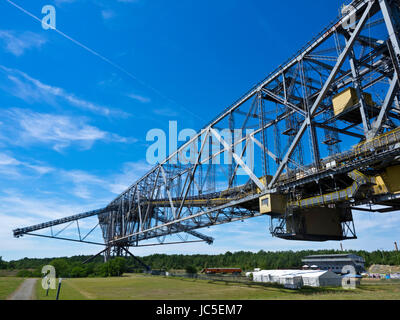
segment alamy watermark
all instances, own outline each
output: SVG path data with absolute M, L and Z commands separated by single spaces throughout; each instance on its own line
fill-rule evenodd
M 45 265 L 42 269 L 41 271 L 44 276 L 42 279 L 41 285 L 44 290 L 52 289 L 56 289 L 56 271 L 53 265 Z
M 344 275 L 342 278 L 342 286 L 343 288 L 348 290 L 352 289 L 356 289 L 357 283 L 355 276 L 356 276 L 356 271 L 353 265 L 347 265 L 343 267 L 341 271 L 342 275 Z
M 354 30 L 356 26 L 356 9 L 353 5 L 349 4 L 350 5 L 344 6 L 342 7 L 341 12 L 343 17 L 348 15 L 349 17 L 342 23 L 342 27 L 346 30 Z
M 54 6 L 50 5 L 46 5 L 42 7 L 42 14 L 45 15 L 42 19 L 42 27 L 44 30 L 53 29 L 53 30 L 56 29 L 56 10 Z
M 178 125 L 177 121 L 170 121 L 168 133 L 161 129 L 152 129 L 146 133 L 146 142 L 153 142 L 147 149 L 146 156 L 146 160 L 149 164 L 153 165 L 161 163 L 167 159 L 167 154 L 170 156 L 167 164 L 183 164 L 183 165 L 200 163 L 203 164 L 219 164 L 232 165 L 239 158 L 250 170 L 254 170 L 254 140 L 250 138 L 254 130 L 250 129 L 243 130 L 241 129 L 215 129 L 209 130 L 205 129 L 199 134 L 194 130 L 189 128 L 183 129 L 178 132 Z M 238 168 L 237 175 L 245 175 L 246 173 L 242 168 Z M 182 144 L 182 148 L 178 149 L 179 144 Z

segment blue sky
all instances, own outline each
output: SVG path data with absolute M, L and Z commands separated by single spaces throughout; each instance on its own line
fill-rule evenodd
M 149 169 L 145 157 L 147 146 L 146 133 L 153 128 L 167 129 L 169 120 L 178 121 L 178 129 L 188 128 L 199 129 L 211 119 L 294 53 L 337 16 L 342 1 L 249 1 L 121 0 L 15 0 L 17 4 L 40 18 L 43 5 L 54 5 L 56 9 L 57 29 L 122 67 L 125 72 L 108 63 L 52 30 L 43 30 L 41 24 L 3 0 L 0 4 L 0 139 L 0 253 L 6 260 L 28 257 L 60 256 L 96 253 L 97 247 L 29 237 L 13 239 L 12 229 L 98 208 L 108 203 Z M 337 242 L 318 243 L 292 242 L 272 238 L 268 231 L 267 217 L 254 219 L 203 230 L 216 239 L 214 246 L 203 244 L 136 249 L 135 254 L 144 255 L 156 252 L 177 253 L 216 253 L 243 250 L 292 250 L 326 248 L 340 248 Z M 346 249 L 392 249 L 400 226 L 400 216 L 396 213 L 377 215 L 366 213 L 355 213 L 355 221 L 359 239 L 342 243 Z

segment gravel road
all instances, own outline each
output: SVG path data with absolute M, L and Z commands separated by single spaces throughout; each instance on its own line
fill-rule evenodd
M 20 286 L 8 299 L 11 300 L 34 300 L 35 298 L 35 286 L 37 279 L 26 279 Z

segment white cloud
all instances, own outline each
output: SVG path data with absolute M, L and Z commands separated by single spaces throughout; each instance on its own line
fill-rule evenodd
M 107 176 L 100 176 L 80 170 L 58 170 L 58 179 L 62 179 L 64 181 L 73 183 L 73 187 L 69 188 L 71 193 L 75 196 L 83 199 L 92 200 L 97 200 L 101 189 L 104 193 L 110 197 L 106 200 L 111 202 L 113 195 L 121 193 L 137 181 L 153 167 L 142 160 L 137 162 L 128 162 L 123 164 L 119 173 L 115 173 Z
M 20 56 L 24 54 L 25 51 L 34 48 L 39 49 L 45 44 L 47 40 L 42 36 L 38 34 L 29 31 L 17 34 L 17 32 L 8 30 L 0 30 L 0 39 L 2 39 L 5 45 L 5 49 L 9 52 L 16 56 Z
M 14 158 L 11 157 L 3 153 L 0 153 L 0 166 L 18 165 L 20 164 L 20 162 Z
M 7 155 L 3 153 L 0 153 L 0 175 L 5 176 L 9 179 L 14 178 L 14 179 L 20 177 L 20 173 L 18 167 L 20 164 L 20 162 L 14 158 Z
M 356 227 L 357 230 L 364 233 L 372 232 L 376 233 L 381 232 L 383 233 L 391 230 L 394 226 L 398 226 L 400 229 L 400 216 L 399 212 L 379 213 L 371 213 L 358 211 L 354 211 L 353 215 Z
M 142 103 L 149 103 L 151 101 L 150 98 L 148 98 L 144 96 L 132 93 L 130 94 L 127 95 L 127 96 L 132 99 L 138 101 Z
M 19 160 L 14 157 L 4 153 L 0 153 L 0 179 L 8 180 L 12 179 L 16 190 L 1 190 L 11 196 L 25 189 L 27 181 L 35 184 L 35 194 L 46 197 L 57 195 L 64 198 L 66 194 L 72 195 L 77 199 L 89 200 L 93 207 L 96 203 L 102 206 L 111 201 L 114 196 L 124 191 L 151 169 L 151 166 L 142 161 L 124 163 L 120 171 L 106 176 L 101 176 L 85 171 L 77 169 L 68 170 L 61 168 L 52 167 L 46 164 Z
M 22 171 L 27 169 L 30 173 L 32 172 L 36 174 L 43 175 L 53 171 L 53 168 L 39 164 L 35 163 L 31 163 L 26 161 L 21 161 L 9 155 L 4 153 L 0 153 L 0 174 L 9 178 L 19 178 L 23 175 Z
M 43 175 L 48 173 L 54 170 L 54 168 L 48 166 L 38 165 L 28 163 L 24 163 L 25 166 L 37 172 L 38 174 Z
M 8 142 L 12 144 L 20 145 L 45 144 L 50 145 L 55 151 L 60 151 L 68 147 L 73 144 L 77 144 L 84 149 L 90 149 L 94 143 L 98 141 L 124 143 L 130 143 L 135 141 L 135 139 L 122 137 L 116 134 L 110 133 L 93 126 L 87 124 L 85 119 L 67 116 L 39 113 L 24 109 L 11 109 L 4 113 L 11 123 L 7 126 L 8 130 Z
M 63 170 L 60 173 L 62 179 L 70 180 L 74 185 L 70 192 L 76 197 L 84 199 L 89 200 L 93 199 L 96 195 L 95 191 L 106 186 L 107 186 L 107 182 L 104 180 L 92 174 L 79 170 L 73 170 L 69 171 Z
M 46 199 L 28 196 L 14 191 L 14 193 L 0 196 L 0 207 L 2 214 L 5 214 L 17 217 L 24 217 L 32 223 L 37 223 L 44 222 L 43 220 L 56 219 L 74 214 L 79 212 L 83 209 L 76 205 L 74 206 L 67 204 L 64 199 Z
M 68 188 L 69 192 L 70 193 L 79 198 L 94 201 L 99 199 L 100 190 L 105 197 L 108 197 L 106 202 L 111 202 L 114 195 L 116 194 L 120 194 L 137 181 L 153 167 L 142 160 L 137 162 L 128 162 L 123 164 L 119 173 L 115 173 L 107 176 L 100 176 L 81 170 L 55 170 L 58 174 L 56 179 L 60 179 L 66 183 L 72 182 L 73 186 Z
M 4 66 L 0 65 L 0 70 L 3 70 L 7 74 L 7 79 L 11 81 L 14 87 L 3 86 L 4 90 L 30 103 L 35 102 L 42 102 L 44 101 L 52 105 L 57 104 L 57 99 L 61 99 L 66 102 L 75 107 L 105 116 L 128 117 L 129 114 L 120 110 L 110 108 L 105 106 L 99 105 L 87 100 L 79 98 L 63 89 L 59 87 L 48 85 L 36 79 L 21 71 L 15 69 L 11 69 Z
M 169 108 L 156 108 L 158 109 L 154 109 L 153 112 L 154 114 L 167 117 L 176 117 L 180 114 L 179 113 Z
M 99 178 L 96 176 L 80 170 L 73 170 L 69 171 L 64 171 L 64 175 L 71 179 L 74 182 L 78 184 L 81 183 L 86 183 L 99 184 L 104 183 L 104 180 Z

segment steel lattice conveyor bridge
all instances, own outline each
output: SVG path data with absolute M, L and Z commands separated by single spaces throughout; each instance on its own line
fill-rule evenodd
M 130 247 L 140 246 L 141 241 L 158 238 L 161 245 L 167 235 L 178 234 L 183 242 L 191 242 L 182 233 L 211 244 L 213 239 L 196 231 L 203 228 L 263 215 L 271 216 L 270 230 L 273 235 L 284 239 L 314 241 L 356 239 L 352 210 L 383 212 L 394 211 L 400 209 L 400 94 L 399 87 L 400 63 L 400 6 L 397 0 L 364 0 L 353 2 L 342 10 L 343 14 L 296 54 L 224 111 L 181 147 L 116 198 L 105 208 L 13 231 L 15 236 L 32 235 L 105 245 L 105 257 L 113 253 L 121 254 Z M 98 224 L 82 236 L 79 227 L 79 220 L 98 216 Z M 76 221 L 79 238 L 60 237 L 60 232 Z M 88 237 L 99 225 L 105 243 L 87 241 Z M 67 225 L 55 235 L 52 227 Z M 187 162 L 187 151 L 198 150 Z M 43 229 L 51 229 L 51 235 L 35 232 Z

